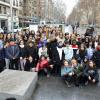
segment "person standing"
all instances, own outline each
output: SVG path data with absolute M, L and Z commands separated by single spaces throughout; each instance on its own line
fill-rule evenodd
M 92 60 L 94 52 L 95 52 L 93 45 L 93 42 L 89 42 L 89 44 L 87 50 L 87 58 L 88 60 Z
M 25 71 L 30 71 L 32 67 L 33 68 L 36 64 L 38 59 L 38 53 L 37 48 L 33 45 L 35 44 L 31 41 L 30 41 L 27 46 L 26 49 L 26 58 L 27 56 L 25 67 Z
M 20 54 L 19 46 L 12 40 L 11 40 L 8 47 L 4 50 L 6 50 L 6 55 L 7 57 L 10 61 L 10 67 L 8 68 L 18 70 L 20 68 L 18 67 L 19 61 L 19 52 Z M 15 66 L 15 67 L 14 68 L 14 66 Z
M 53 69 L 55 74 L 58 76 L 61 76 L 61 68 L 62 62 L 64 59 L 64 54 L 62 46 L 63 46 L 62 42 L 58 42 L 56 47 L 53 48 L 52 53 L 52 58 L 51 59 L 54 65 L 54 69 Z
M 85 61 L 87 52 L 84 44 L 81 44 L 78 50 L 77 51 L 77 56 L 76 57 L 78 61 L 79 64 L 80 62 L 80 64 L 84 62 Z
M 70 46 L 68 41 L 65 41 L 64 45 L 65 43 L 65 47 L 63 48 L 65 57 L 65 60 L 70 61 L 71 61 L 72 57 L 73 59 L 74 53 L 72 47 Z
M 26 48 L 23 40 L 21 40 L 19 45 L 20 51 L 20 56 L 19 54 L 20 58 L 20 69 L 23 70 L 24 70 L 24 69 L 26 62 Z
M 0 40 L 0 71 L 1 73 L 4 69 L 5 65 L 5 54 L 3 42 L 2 37 Z
M 46 57 L 48 57 L 48 50 L 46 45 L 42 45 L 41 49 L 40 47 L 38 51 L 39 58 L 43 55 Z

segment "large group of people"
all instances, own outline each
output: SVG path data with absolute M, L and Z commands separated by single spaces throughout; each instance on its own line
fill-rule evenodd
M 74 32 L 71 34 L 67 33 L 63 33 L 61 28 L 57 27 L 39 26 L 37 32 L 33 31 L 29 31 L 28 29 L 20 31 L 15 34 L 0 34 L 0 72 L 1 72 L 5 69 L 19 70 L 26 71 L 32 71 L 40 73 L 40 72 L 44 72 L 47 77 L 51 77 L 49 76 L 52 75 L 60 76 L 65 82 L 69 87 L 73 84 L 76 86 L 85 85 L 89 83 L 89 82 L 94 83 L 98 83 L 99 79 L 98 69 L 100 68 L 100 36 L 85 36 L 84 33 L 82 34 Z

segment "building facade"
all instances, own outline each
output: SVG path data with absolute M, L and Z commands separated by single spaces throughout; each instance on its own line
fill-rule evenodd
M 20 25 L 24 27 L 27 26 L 28 26 L 29 23 L 38 21 L 39 22 L 41 20 L 49 21 L 53 19 L 54 11 L 53 13 L 54 9 L 54 6 L 52 0 L 20 0 L 23 2 L 21 3 L 22 5 L 20 12 L 22 13 L 22 16 L 20 16 Z
M 30 23 L 39 23 L 40 21 L 43 22 L 41 21 L 52 22 L 57 22 L 58 20 L 65 19 L 65 17 L 62 11 L 61 7 L 57 6 L 55 6 L 55 4 L 53 0 L 20 0 L 19 6 L 20 4 L 19 19 L 19 26 L 22 27 L 28 27 Z M 61 17 L 64 16 L 63 18 Z
M 54 17 L 54 5 L 52 0 L 39 0 L 40 4 L 40 16 L 42 20 L 44 20 L 51 21 Z
M 12 31 L 12 26 L 13 28 L 18 27 L 19 21 L 18 17 L 19 9 L 19 0 L 0 0 L 0 28 L 2 28 L 7 27 L 8 31 Z

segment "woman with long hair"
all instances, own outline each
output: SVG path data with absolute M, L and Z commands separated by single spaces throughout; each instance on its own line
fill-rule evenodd
M 93 83 L 97 83 L 99 80 L 99 75 L 94 62 L 91 60 L 90 60 L 87 66 L 84 70 L 84 73 L 85 83 L 89 82 Z

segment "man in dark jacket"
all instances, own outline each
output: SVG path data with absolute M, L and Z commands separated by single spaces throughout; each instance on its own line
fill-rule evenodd
M 7 57 L 10 61 L 10 69 L 13 69 L 18 70 L 20 68 L 18 67 L 19 61 L 19 54 L 20 52 L 19 47 L 15 42 L 11 40 L 8 47 L 4 50 L 6 50 L 6 55 Z M 15 69 L 14 67 L 15 64 Z
M 4 48 L 3 41 L 4 40 L 0 39 L 0 71 L 1 73 L 4 69 L 5 65 L 5 55 Z
M 62 44 L 63 45 L 61 41 L 58 43 L 57 42 L 57 46 L 53 48 L 52 52 L 52 56 L 51 59 L 54 65 L 54 69 L 53 69 L 55 74 L 58 76 L 61 76 L 61 70 L 62 62 L 64 59 L 64 53 L 62 48 Z

